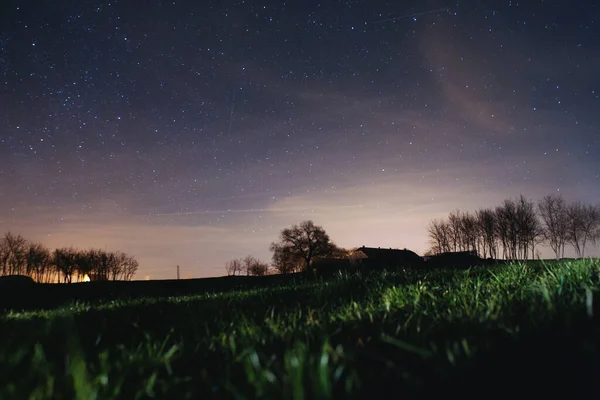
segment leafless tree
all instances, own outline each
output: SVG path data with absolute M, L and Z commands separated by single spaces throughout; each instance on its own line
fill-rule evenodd
M 274 260 L 289 257 L 293 259 L 302 259 L 304 262 L 303 269 L 307 269 L 311 268 L 313 259 L 321 257 L 329 257 L 333 254 L 335 247 L 322 227 L 314 225 L 313 221 L 305 221 L 297 225 L 287 228 L 281 231 L 279 243 L 271 243 L 270 249 L 274 254 L 273 256 Z
M 444 226 L 445 222 L 441 220 L 434 220 L 430 222 L 428 229 L 428 233 L 430 244 L 430 250 L 432 254 L 439 254 L 443 252 L 443 243 L 445 231 L 444 233 L 443 224 Z
M 8 231 L 0 241 L 0 259 L 2 275 L 24 274 L 26 273 L 27 259 L 27 240 L 20 235 L 15 235 Z
M 71 283 L 73 276 L 77 270 L 77 263 L 76 259 L 77 253 L 73 248 L 63 248 L 54 250 L 54 264 L 58 272 L 62 275 L 64 283 Z
M 122 252 L 118 251 L 112 253 L 110 269 L 109 270 L 109 279 L 113 281 L 117 280 L 121 276 L 127 259 L 127 255 Z
M 577 202 L 569 204 L 566 208 L 567 222 L 567 242 L 572 245 L 576 253 L 577 257 L 585 257 L 585 248 L 588 242 L 594 240 L 594 233 L 600 223 L 600 215 L 599 211 L 595 206 L 587 205 Z
M 477 225 L 475 217 L 468 212 L 465 212 L 459 217 L 461 234 L 460 236 L 461 240 L 461 250 L 465 251 L 469 251 L 476 250 L 477 246 L 477 235 L 478 237 Z
M 74 256 L 74 260 L 76 267 L 77 274 L 81 277 L 92 274 L 94 267 L 94 255 L 93 251 L 87 250 L 89 251 L 83 251 L 77 250 Z
M 122 280 L 128 281 L 132 280 L 139 267 L 139 262 L 132 256 L 127 255 L 124 261 L 121 278 L 122 278 Z
M 254 257 L 250 255 L 242 259 L 235 259 L 227 262 L 225 267 L 228 275 L 232 276 L 235 275 L 240 275 L 245 272 L 246 276 L 263 276 L 269 274 L 269 265 L 260 261 Z
M 139 262 L 132 256 L 120 251 L 113 252 L 109 252 L 99 249 L 90 249 L 84 252 L 78 252 L 77 258 L 78 271 L 80 275 L 87 275 L 94 280 L 131 280 L 135 274 L 139 266 Z
M 31 276 L 36 282 L 45 283 L 49 282 L 51 277 L 55 275 L 55 270 L 51 267 L 53 266 L 51 253 L 46 247 L 38 243 L 32 243 L 28 245 L 27 260 L 27 275 Z
M 477 223 L 481 244 L 483 254 L 483 258 L 487 258 L 488 254 L 492 258 L 497 258 L 497 221 L 495 212 L 491 209 L 483 209 L 477 211 L 475 216 Z
M 496 226 L 496 234 L 501 245 L 502 249 L 502 258 L 507 259 L 512 258 L 511 233 L 511 221 L 514 217 L 514 208 L 511 201 L 505 201 L 501 206 L 497 206 L 495 210 Z
M 535 259 L 535 247 L 539 242 L 541 235 L 541 226 L 535 211 L 535 204 L 521 195 L 516 201 L 516 206 L 517 240 L 517 248 L 518 254 L 523 259 L 528 259 L 529 255 L 529 250 L 531 250 L 531 258 Z
M 250 276 L 252 271 L 253 266 L 258 262 L 253 256 L 249 255 L 242 260 L 242 268 L 245 272 L 247 276 Z
M 249 267 L 249 275 L 254 276 L 263 276 L 268 274 L 269 272 L 269 265 L 258 260 L 254 259 L 252 263 Z
M 274 270 L 281 274 L 301 272 L 304 264 L 304 260 L 300 257 L 292 253 L 289 249 L 285 248 L 279 248 L 279 250 L 274 252 L 272 259 L 272 265 Z
M 559 195 L 546 195 L 538 204 L 538 212 L 542 220 L 543 226 L 543 236 L 546 241 L 554 252 L 557 259 L 564 256 L 564 249 L 568 236 L 567 207 L 563 198 Z
M 231 276 L 240 275 L 242 272 L 242 261 L 238 259 L 234 259 L 227 262 L 225 266 L 226 271 L 227 275 Z
M 92 267 L 90 277 L 91 279 L 99 281 L 104 281 L 109 280 L 116 261 L 116 257 L 114 253 L 107 252 L 100 249 L 93 249 L 88 251 L 92 260 Z
M 462 229 L 461 214 L 459 210 L 455 210 L 449 214 L 448 219 L 448 230 L 451 247 L 453 251 L 462 250 L 461 246 L 463 243 L 462 234 L 463 230 Z

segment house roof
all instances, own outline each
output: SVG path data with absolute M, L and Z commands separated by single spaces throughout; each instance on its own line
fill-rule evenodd
M 399 250 L 401 249 L 381 248 L 375 248 L 362 246 L 362 247 L 356 249 L 355 252 L 361 252 L 367 256 L 367 258 L 381 260 L 399 262 L 397 261 L 404 262 L 416 260 L 421 260 L 421 257 L 412 251 L 407 249 Z

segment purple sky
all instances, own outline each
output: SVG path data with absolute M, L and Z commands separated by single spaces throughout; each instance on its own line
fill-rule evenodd
M 325 228 L 337 245 L 350 248 L 363 245 L 412 249 L 421 255 L 428 247 L 426 230 L 430 219 L 444 217 L 453 209 L 469 210 L 498 204 L 504 199 L 522 194 L 536 201 L 546 194 L 561 193 L 567 199 L 600 204 L 600 72 L 599 7 L 592 1 L 581 1 L 576 8 L 569 1 L 519 2 L 515 1 L 301 2 L 292 5 L 279 1 L 166 2 L 150 0 L 148 8 L 132 7 L 129 2 L 83 1 L 54 5 L 44 2 L 3 2 L 0 11 L 0 228 L 52 246 L 99 247 L 125 251 L 141 261 L 137 279 L 174 277 L 177 263 L 185 277 L 223 276 L 225 261 L 250 254 L 270 261 L 269 245 L 281 229 L 309 218 Z

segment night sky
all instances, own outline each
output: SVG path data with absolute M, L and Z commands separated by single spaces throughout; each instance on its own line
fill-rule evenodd
M 307 218 L 324 227 L 336 244 L 349 248 L 363 245 L 412 249 L 421 254 L 427 249 L 427 223 L 457 208 L 468 210 L 499 204 L 503 199 L 523 194 L 536 201 L 544 195 L 559 192 L 567 199 L 600 204 L 600 7 L 596 1 L 293 1 L 4 1 L 0 7 L 0 227 L 50 246 L 97 247 L 125 251 L 141 261 L 136 279 L 175 277 L 175 265 L 180 264 L 183 277 L 223 276 L 225 261 L 249 254 L 270 261 L 268 247 L 282 229 Z

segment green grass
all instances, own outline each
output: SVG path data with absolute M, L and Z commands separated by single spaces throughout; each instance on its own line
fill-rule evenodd
M 0 320 L 0 399 L 28 399 L 257 398 L 381 398 L 414 398 L 457 395 L 464 397 L 506 394 L 553 394 L 559 387 L 576 393 L 595 393 L 594 378 L 600 377 L 600 327 L 596 305 L 599 298 L 600 265 L 596 260 L 546 264 L 532 263 L 463 271 L 406 271 L 342 274 L 327 280 L 307 280 L 259 288 L 180 296 L 77 302 L 51 310 L 5 311 Z

